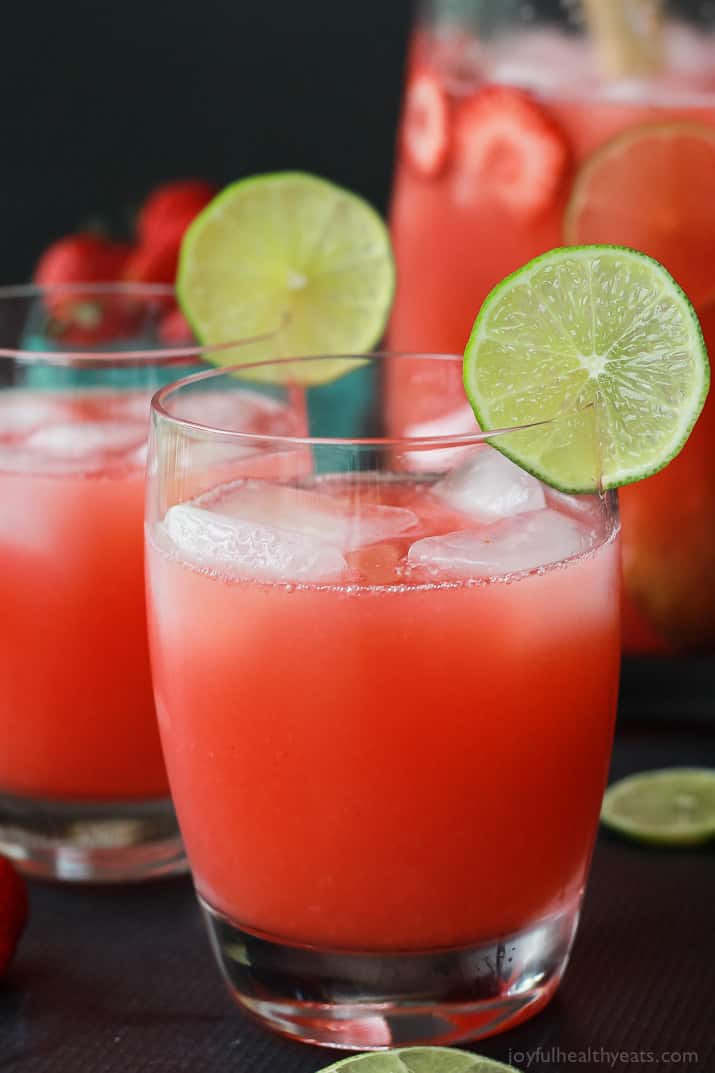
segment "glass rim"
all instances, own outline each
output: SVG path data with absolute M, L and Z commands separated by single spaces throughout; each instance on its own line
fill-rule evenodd
M 440 352 L 400 351 L 376 351 L 367 353 L 309 356 L 265 360 L 256 362 L 223 366 L 186 376 L 165 385 L 156 391 L 151 400 L 151 413 L 179 427 L 198 430 L 224 439 L 276 445 L 289 448 L 310 446 L 344 448 L 356 447 L 377 448 L 401 448 L 405 450 L 447 449 L 474 446 L 488 442 L 494 437 L 550 425 L 562 419 L 564 415 L 525 424 L 472 433 L 412 436 L 322 437 L 249 432 L 224 428 L 173 415 L 165 404 L 168 397 L 200 382 L 222 377 L 232 377 L 265 367 L 292 366 L 301 362 L 375 360 L 381 362 L 419 359 L 447 363 L 463 363 L 462 355 Z M 307 386 L 289 382 L 276 385 L 285 388 Z M 464 405 L 470 405 L 465 394 Z
M 184 364 L 208 350 L 222 350 L 238 343 L 226 344 L 208 347 L 195 343 L 180 346 L 164 345 L 133 350 L 106 350 L 99 344 L 95 347 L 76 350 L 70 348 L 54 351 L 29 350 L 21 347 L 0 346 L 0 357 L 25 364 L 43 364 L 59 366 L 173 364 Z M 0 286 L 0 307 L 13 301 L 28 300 L 53 296 L 72 295 L 96 297 L 120 295 L 162 299 L 175 299 L 176 289 L 172 284 L 143 283 L 127 281 L 101 282 L 88 282 L 44 284 L 27 283 Z

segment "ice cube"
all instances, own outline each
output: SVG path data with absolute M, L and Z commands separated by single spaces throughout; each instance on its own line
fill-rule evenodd
M 229 572 L 234 576 L 265 580 L 276 580 L 304 582 L 334 579 L 344 573 L 348 565 L 340 550 L 312 536 L 217 514 L 199 507 L 185 504 L 170 508 L 164 522 L 169 537 L 180 550 L 199 565 L 210 565 Z
M 312 489 L 305 489 L 250 479 L 233 485 L 212 508 L 218 513 L 247 522 L 290 530 L 323 540 L 346 552 L 394 537 L 417 524 L 418 518 L 411 510 L 361 501 L 358 494 L 345 501 Z
M 40 429 L 30 435 L 25 444 L 34 451 L 41 452 L 54 458 L 83 461 L 92 458 L 96 455 L 129 451 L 141 445 L 147 434 L 146 423 L 111 421 L 79 421 L 70 423 L 58 424 Z
M 357 572 L 361 582 L 372 585 L 382 585 L 393 584 L 401 580 L 398 571 L 402 558 L 402 551 L 400 547 L 390 543 L 382 543 L 360 549 L 348 554 L 347 558 L 351 569 Z
M 258 451 L 257 447 L 246 443 L 206 436 L 197 431 L 194 435 L 193 431 L 184 437 L 184 452 L 183 465 L 192 467 L 196 470 L 219 466 L 227 462 L 255 456 Z
M 409 565 L 432 568 L 454 575 L 468 577 L 499 576 L 532 569 L 552 563 L 556 563 L 585 551 L 590 545 L 590 533 L 574 519 L 549 509 L 545 509 L 503 520 L 480 530 L 463 530 L 419 540 L 410 547 L 408 557 Z
M 500 36 L 484 59 L 489 63 L 484 73 L 487 81 L 521 86 L 537 92 L 552 92 L 559 87 L 598 83 L 591 43 L 584 39 L 545 27 L 541 29 Z M 574 16 L 579 16 L 578 6 L 574 6 Z
M 579 518 L 588 518 L 597 523 L 601 510 L 601 502 L 596 495 L 573 495 L 560 492 L 550 488 L 546 488 L 546 496 L 547 504 L 564 513 L 574 515 Z
M 407 427 L 405 435 L 409 438 L 435 438 L 448 436 L 470 435 L 480 432 L 470 404 L 465 404 L 435 418 L 415 423 Z M 438 472 L 454 465 L 465 455 L 469 448 L 436 448 L 418 451 L 412 450 L 407 457 L 409 470 L 415 472 Z
M 110 414 L 114 417 L 126 420 L 141 421 L 148 421 L 150 416 L 150 406 L 151 400 L 157 388 L 150 388 L 145 391 L 118 391 L 107 394 L 102 401 Z
M 433 486 L 433 493 L 454 510 L 458 511 L 483 524 L 489 524 L 501 518 L 542 509 L 545 505 L 544 492 L 539 481 L 521 469 L 495 449 L 485 445 L 473 449 L 469 459 Z
M 466 403 L 457 408 L 433 418 L 412 424 L 408 429 L 407 434 L 410 437 L 426 438 L 456 435 L 466 435 L 479 431 L 471 406 Z
M 712 32 L 705 33 L 697 31 L 696 27 L 674 20 L 669 20 L 667 40 L 668 58 L 667 71 L 662 72 L 670 88 L 679 93 L 681 98 L 687 95 L 691 108 L 694 102 L 695 91 L 700 90 L 705 91 L 712 90 L 715 72 L 713 61 L 715 42 Z M 702 104 L 706 107 L 706 101 L 702 99 Z
M 131 452 L 127 460 L 132 465 L 142 468 L 146 468 L 148 457 L 149 444 L 146 441 Z
M 185 394 L 180 393 L 167 401 L 167 407 L 170 414 L 175 417 L 202 425 L 229 431 L 248 432 L 269 432 L 263 426 L 271 419 L 284 412 L 284 407 L 280 402 L 256 392 L 248 391 L 208 391 Z
M 448 32 L 434 36 L 430 43 L 431 54 L 430 58 L 433 63 L 440 68 L 440 74 L 447 92 L 456 96 L 465 96 L 473 92 L 480 81 L 485 61 L 483 45 L 474 37 L 463 33 Z
M 0 437 L 9 436 L 16 436 L 29 433 L 39 428 L 58 414 L 58 405 L 47 397 L 37 393 L 19 390 L 10 390 L 0 393 Z

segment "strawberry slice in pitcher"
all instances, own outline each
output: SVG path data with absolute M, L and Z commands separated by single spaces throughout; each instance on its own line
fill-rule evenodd
M 420 71 L 413 77 L 407 90 L 403 131 L 403 143 L 407 159 L 417 173 L 430 177 L 439 174 L 445 165 L 449 154 L 450 144 L 450 117 L 448 97 L 436 75 L 426 69 Z
M 515 213 L 531 216 L 549 205 L 557 193 L 569 163 L 569 148 L 563 133 L 527 93 L 505 86 L 490 85 L 482 88 L 462 105 L 455 122 L 455 193 L 459 201 L 466 203 L 487 194 Z

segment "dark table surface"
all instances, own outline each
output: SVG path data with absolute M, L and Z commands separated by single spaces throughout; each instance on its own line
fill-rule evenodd
M 236 1008 L 226 994 L 213 961 L 187 878 L 144 885 L 102 888 L 31 885 L 31 920 L 11 973 L 0 987 L 0 1072 L 5 1073 L 269 1073 L 314 1073 L 340 1055 L 273 1037 Z M 672 1069 L 700 1073 L 715 1071 L 715 847 L 697 851 L 673 851 L 641 848 L 602 833 L 598 844 L 581 924 L 569 969 L 557 997 L 541 1015 L 515 1030 L 476 1044 L 473 1049 L 530 1071 Z M 683 763 L 715 766 L 714 675 L 703 671 L 689 694 L 665 671 L 661 680 L 635 668 L 626 677 L 612 770 L 613 778 L 638 770 Z

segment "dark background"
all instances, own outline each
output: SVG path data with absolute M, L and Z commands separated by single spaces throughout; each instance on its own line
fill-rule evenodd
M 135 208 L 152 185 L 169 178 L 198 175 L 222 184 L 246 174 L 285 168 L 306 168 L 353 188 L 384 209 L 388 195 L 407 34 L 412 10 L 410 0 L 200 0 L 72 0 L 68 3 L 4 0 L 0 30 L 0 97 L 2 101 L 0 283 L 27 280 L 46 243 L 97 218 L 126 233 Z

